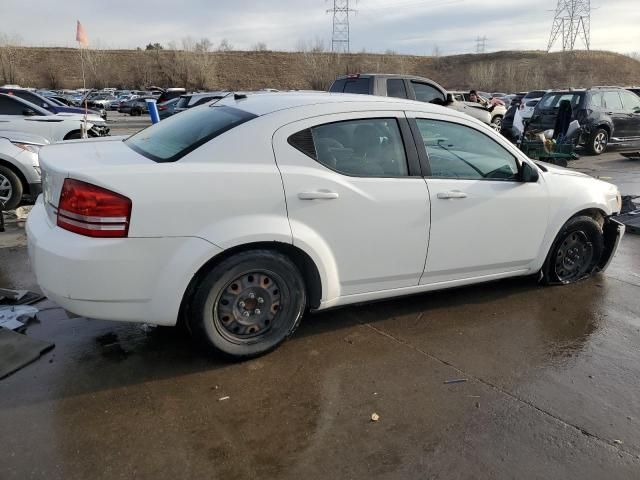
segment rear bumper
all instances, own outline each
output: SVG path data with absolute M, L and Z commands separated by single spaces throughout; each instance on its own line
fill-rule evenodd
M 38 283 L 45 294 L 68 311 L 88 318 L 172 325 L 176 323 L 183 296 L 189 283 L 201 265 L 221 251 L 207 241 L 193 237 L 101 239 L 84 237 L 54 226 L 45 209 L 40 196 L 29 216 L 27 224 L 28 245 L 30 261 Z

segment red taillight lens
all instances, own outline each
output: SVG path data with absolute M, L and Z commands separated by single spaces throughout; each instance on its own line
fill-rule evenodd
M 68 178 L 64 182 L 58 207 L 57 225 L 61 228 L 84 236 L 106 238 L 118 238 L 127 237 L 132 205 L 130 199 L 121 195 L 100 187 L 84 182 Z

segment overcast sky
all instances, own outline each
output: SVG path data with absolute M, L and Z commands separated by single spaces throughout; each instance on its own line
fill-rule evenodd
M 150 42 L 168 43 L 189 36 L 196 38 L 207 37 L 216 45 L 225 37 L 236 49 L 248 49 L 257 42 L 265 42 L 270 50 L 293 50 L 303 41 L 310 42 L 321 39 L 330 46 L 332 16 L 325 12 L 333 5 L 333 0 L 181 0 L 0 0 L 0 33 L 20 36 L 24 44 L 42 46 L 75 46 L 75 22 L 78 18 L 85 27 L 91 43 L 100 47 L 123 48 L 143 47 Z M 443 54 L 475 52 L 477 36 L 487 36 L 487 51 L 518 49 L 545 49 L 557 0 L 360 0 L 351 2 L 357 12 L 351 16 L 351 50 L 377 52 L 392 50 L 402 53 L 431 55 L 436 44 Z M 640 0 L 599 0 L 590 2 L 595 8 L 592 17 L 592 48 L 627 53 L 640 50 Z

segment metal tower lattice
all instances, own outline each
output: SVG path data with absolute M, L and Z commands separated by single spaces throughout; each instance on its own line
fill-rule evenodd
M 587 50 L 590 50 L 590 32 L 591 4 L 591 0 L 558 0 L 556 11 L 548 45 L 547 51 L 550 51 L 557 39 L 561 34 L 563 51 L 570 51 L 574 50 L 578 36 L 582 39 Z
M 479 35 L 476 41 L 476 53 L 481 54 L 486 53 L 486 47 L 487 37 L 485 36 L 481 37 Z
M 339 53 L 349 53 L 350 49 L 350 37 L 349 14 L 355 11 L 350 8 L 349 0 L 333 0 L 333 8 L 327 11 L 333 14 L 332 48 L 332 52 Z

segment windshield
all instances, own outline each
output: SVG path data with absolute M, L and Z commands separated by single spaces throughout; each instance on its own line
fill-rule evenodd
M 239 125 L 255 118 L 255 115 L 242 110 L 226 106 L 203 106 L 188 110 L 178 115 L 173 116 L 147 128 L 125 140 L 126 144 L 135 151 L 157 162 L 171 162 L 176 161 L 210 140 Z
M 584 95 L 583 93 L 562 93 L 552 93 L 546 94 L 544 98 L 540 101 L 539 108 L 542 109 L 555 109 L 559 108 L 560 102 L 565 100 L 569 101 L 574 109 L 579 105 Z
M 539 90 L 541 91 L 532 91 L 527 93 L 524 98 L 527 99 L 536 98 L 540 98 L 544 96 L 547 92 L 543 90 Z

